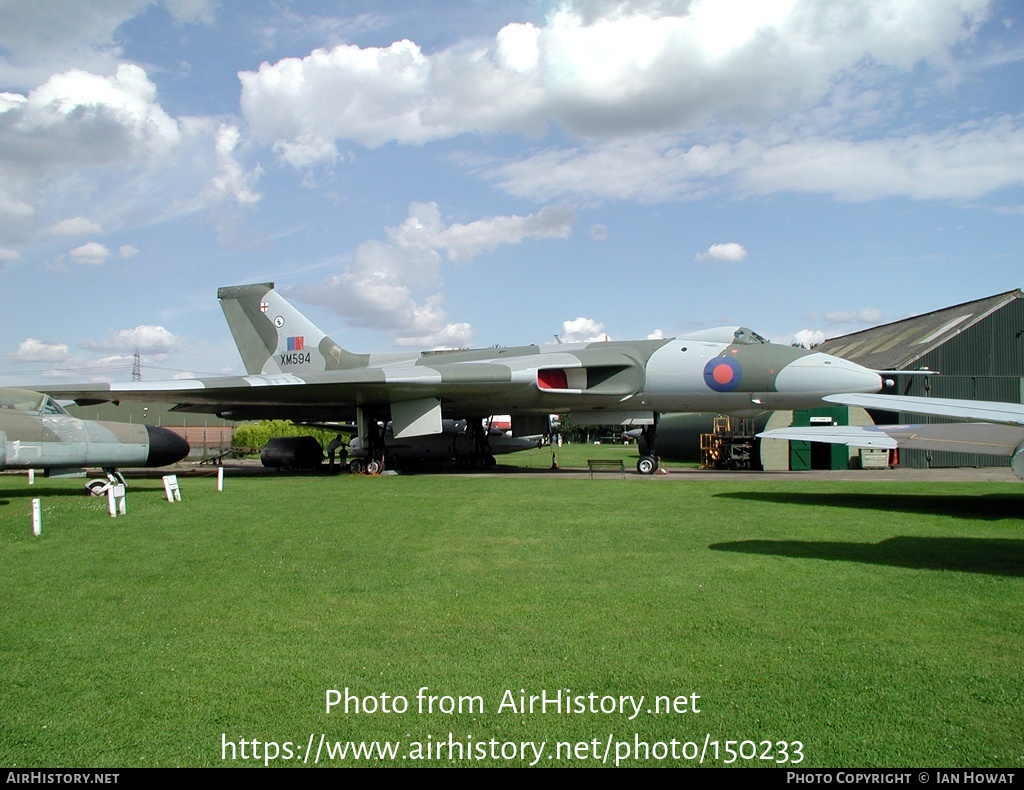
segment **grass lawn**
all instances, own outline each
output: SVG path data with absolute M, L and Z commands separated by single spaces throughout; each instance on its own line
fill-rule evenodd
M 776 765 L 801 742 L 802 766 L 1024 766 L 1024 487 L 1011 484 L 919 484 L 681 480 L 632 476 L 588 480 L 525 476 L 228 477 L 222 494 L 212 478 L 182 479 L 182 503 L 167 504 L 158 479 L 131 482 L 127 517 L 110 519 L 105 501 L 80 496 L 81 483 L 0 475 L 0 541 L 4 598 L 0 626 L 0 766 L 203 766 L 261 764 L 269 741 L 282 753 L 271 765 L 303 764 L 310 743 L 397 742 L 395 757 L 370 762 L 408 766 L 449 737 L 470 748 L 458 765 L 531 764 L 524 742 L 546 743 L 539 765 L 598 765 L 606 748 L 626 765 L 688 765 L 689 761 L 635 753 L 637 742 L 702 748 L 706 765 L 727 763 L 726 741 L 747 742 L 737 765 Z M 520 692 L 582 698 L 588 712 L 519 710 Z M 349 692 L 377 712 L 324 710 L 330 689 Z M 453 708 L 463 696 L 462 713 L 418 712 L 417 692 L 424 687 Z M 43 536 L 32 537 L 28 507 L 32 496 L 43 497 Z M 653 713 L 656 697 L 687 700 L 681 712 Z M 362 759 L 322 754 L 320 764 L 366 764 Z M 408 702 L 407 712 L 381 713 L 385 693 L 393 706 Z M 627 712 L 589 712 L 610 700 Z M 629 699 L 643 695 L 642 711 L 632 719 Z M 446 751 L 430 765 L 453 765 Z

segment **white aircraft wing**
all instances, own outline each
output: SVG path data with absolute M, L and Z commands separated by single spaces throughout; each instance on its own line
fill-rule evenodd
M 1024 404 L 969 400 L 870 394 L 842 394 L 825 396 L 823 400 L 844 405 L 872 409 L 928 415 L 962 420 L 997 423 L 1012 425 L 1024 425 Z
M 777 439 L 793 441 L 812 441 L 866 448 L 893 449 L 898 446 L 898 441 L 874 426 L 867 428 L 855 426 L 832 426 L 828 427 L 793 427 L 769 430 L 756 435 L 760 439 Z
M 761 438 L 838 443 L 853 447 L 918 449 L 935 451 L 960 452 L 1012 457 L 1011 470 L 1024 480 L 1024 404 L 956 399 L 868 394 L 827 395 L 823 400 L 844 405 L 898 412 L 906 412 L 966 421 L 968 422 L 898 425 L 812 427 L 775 429 L 757 435 Z
M 1024 440 L 1024 426 L 1020 427 L 986 423 L 938 424 L 812 427 L 794 427 L 771 430 L 758 434 L 758 438 L 824 442 L 857 447 L 887 449 L 896 448 L 975 453 L 989 455 L 1012 456 Z

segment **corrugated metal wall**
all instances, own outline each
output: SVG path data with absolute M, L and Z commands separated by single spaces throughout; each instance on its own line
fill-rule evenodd
M 919 396 L 1024 403 L 1024 377 L 1000 376 L 955 376 L 911 377 L 900 377 L 900 393 L 904 392 L 905 382 L 909 381 L 905 394 Z M 932 452 L 921 450 L 900 450 L 900 465 L 912 468 L 940 468 L 1008 466 L 1009 458 L 969 453 Z M 907 413 L 899 413 L 892 419 L 901 424 L 948 422 L 956 421 Z
M 936 349 L 922 356 L 913 367 L 927 367 L 947 375 L 1006 376 L 1024 376 L 1024 299 L 1017 298 L 1011 301 L 995 312 L 968 328 Z
M 981 400 L 1018 403 L 1022 402 L 1022 376 L 985 376 L 938 375 L 929 377 L 919 376 L 900 376 L 899 393 L 913 396 Z
M 936 376 L 898 376 L 895 393 L 917 396 L 1024 403 L 1024 299 L 1016 299 L 921 358 L 915 366 L 940 371 Z M 950 453 L 907 450 L 900 453 L 900 464 L 914 468 L 976 466 L 1007 466 L 1010 459 L 969 453 Z M 901 412 L 896 418 L 899 423 L 950 422 Z

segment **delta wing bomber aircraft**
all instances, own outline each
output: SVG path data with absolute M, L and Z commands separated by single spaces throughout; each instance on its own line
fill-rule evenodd
M 185 440 L 168 429 L 136 424 L 82 420 L 70 415 L 50 397 L 40 392 L 3 387 L 0 391 L 0 469 L 66 469 L 94 466 L 110 470 L 120 467 L 159 467 L 175 463 L 187 455 L 190 448 Z
M 85 402 L 133 400 L 171 402 L 180 410 L 212 413 L 233 420 L 284 418 L 296 421 L 355 421 L 363 447 L 371 449 L 373 471 L 387 452 L 377 424 L 391 420 L 394 439 L 442 433 L 442 419 L 464 419 L 479 427 L 485 414 L 510 413 L 513 436 L 548 434 L 550 414 L 570 414 L 578 423 L 644 425 L 649 453 L 638 461 L 638 471 L 649 475 L 657 469 L 656 430 L 659 413 L 705 411 L 736 415 L 819 406 L 825 394 L 879 392 L 883 381 L 877 373 L 838 357 L 771 343 L 744 326 L 710 329 L 668 339 L 600 342 L 412 353 L 362 354 L 348 352 L 321 331 L 267 283 L 220 288 L 217 295 L 249 375 L 163 382 L 47 387 L 48 393 Z M 486 459 L 490 456 L 486 430 L 476 431 L 475 452 Z

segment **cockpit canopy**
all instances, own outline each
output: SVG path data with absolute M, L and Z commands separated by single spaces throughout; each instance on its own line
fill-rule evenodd
M 49 396 L 42 393 L 28 390 L 12 388 L 0 388 L 0 410 L 10 410 L 38 415 L 67 415 L 66 411 L 55 401 Z
M 686 334 L 684 338 L 712 342 L 734 343 L 741 345 L 765 344 L 770 342 L 749 328 L 740 326 L 732 327 L 717 327 Z
M 765 344 L 770 342 L 752 330 L 746 327 L 738 327 L 734 333 L 734 338 L 733 342 L 737 344 Z

